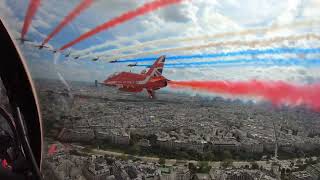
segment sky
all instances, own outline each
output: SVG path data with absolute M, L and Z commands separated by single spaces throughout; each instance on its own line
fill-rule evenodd
M 129 57 L 139 58 L 147 57 L 200 54 L 228 52 L 250 49 L 264 49 L 288 47 L 301 48 L 319 48 L 319 39 L 310 39 L 294 41 L 286 41 L 254 47 L 237 45 L 229 46 L 219 46 L 189 50 L 171 51 L 167 53 L 156 53 L 157 50 L 203 45 L 216 42 L 265 40 L 277 37 L 304 35 L 310 33 L 319 34 L 320 30 L 317 23 L 274 30 L 274 27 L 282 26 L 299 22 L 317 21 L 320 16 L 320 0 L 314 0 L 222 0 L 188 0 L 159 9 L 141 16 L 97 34 L 67 49 L 63 53 L 71 52 L 71 56 L 83 55 L 77 60 L 59 53 L 55 54 L 45 49 L 38 50 L 31 44 L 40 44 L 67 14 L 80 3 L 80 0 L 43 0 L 33 20 L 26 37 L 34 42 L 19 45 L 31 71 L 33 77 L 85 81 L 104 80 L 112 73 L 122 71 L 140 72 L 144 67 L 129 68 L 126 63 L 107 63 L 119 57 Z M 185 68 L 165 68 L 163 73 L 168 79 L 177 80 L 249 80 L 253 79 L 270 80 L 280 80 L 298 83 L 318 82 L 320 78 L 319 67 L 293 66 L 279 66 L 275 64 L 266 66 L 248 66 L 244 65 L 225 67 L 214 67 L 216 66 Z M 48 44 L 52 48 L 59 48 L 91 29 L 123 13 L 136 8 L 152 0 L 95 0 L 93 4 L 59 32 Z M 0 5 L 0 16 L 8 25 L 14 37 L 19 39 L 29 0 L 1 0 Z M 304 55 L 298 54 L 280 54 L 276 55 L 236 56 L 222 58 L 222 60 L 231 60 L 239 58 L 320 58 L 319 54 Z M 259 28 L 266 28 L 270 30 L 244 35 L 234 34 L 234 35 L 215 38 L 205 38 L 186 41 L 180 40 L 196 37 L 211 36 L 219 33 L 244 31 Z M 198 62 L 214 60 L 216 59 L 192 59 L 187 62 L 194 61 Z M 94 62 L 91 59 L 102 55 L 101 60 Z M 176 63 L 183 62 L 183 60 L 174 60 L 169 63 Z M 137 57 L 140 54 L 146 54 Z

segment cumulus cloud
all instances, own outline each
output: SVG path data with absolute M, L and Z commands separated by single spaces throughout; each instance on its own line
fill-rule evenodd
M 15 37 L 19 37 L 20 32 L 19 31 L 19 30 L 22 25 L 21 21 L 19 21 L 17 17 L 14 16 L 14 12 L 13 11 L 8 5 L 6 2 L 7 1 L 0 1 L 0 18 L 6 22 L 7 23 L 8 23 L 11 28 L 11 32 Z
M 233 0 L 227 0 L 225 1 L 221 1 L 217 10 L 222 14 L 223 14 L 240 23 L 243 25 L 251 26 L 262 25 L 260 24 L 265 25 L 269 23 L 272 19 L 274 19 L 280 15 L 286 8 L 290 0 L 285 0 L 281 1 L 275 0 L 261 0 L 257 1 L 245 0 L 241 1 Z
M 55 64 L 49 51 L 40 51 L 32 47 L 21 47 L 26 57 L 35 77 L 47 77 L 58 79 L 57 70 L 66 80 L 78 80 L 91 81 L 95 79 L 101 80 L 114 71 L 128 70 L 125 64 L 107 64 L 103 62 L 91 62 L 89 58 L 104 55 L 109 58 L 115 55 L 121 55 L 156 50 L 163 48 L 196 45 L 217 41 L 217 39 L 204 39 L 200 41 L 182 42 L 172 42 L 168 44 L 159 44 L 155 43 L 147 47 L 139 48 L 121 52 L 115 50 L 126 47 L 135 46 L 148 41 L 177 38 L 185 38 L 202 35 L 210 35 L 223 32 L 238 31 L 258 27 L 266 27 L 272 25 L 281 25 L 301 20 L 319 17 L 319 10 L 320 5 L 318 0 L 286 0 L 282 1 L 274 0 L 251 1 L 247 0 L 242 1 L 232 0 L 219 1 L 213 0 L 195 0 L 185 2 L 161 9 L 143 16 L 134 19 L 95 36 L 77 46 L 73 47 L 72 51 L 77 50 L 73 55 L 90 52 L 91 54 L 77 62 L 73 60 L 68 61 L 60 60 Z M 213 68 L 202 68 L 180 69 L 166 68 L 164 73 L 169 79 L 186 80 L 196 79 L 235 80 L 260 79 L 271 80 L 282 80 L 296 82 L 313 82 L 319 80 L 318 68 L 290 67 L 275 67 L 251 67 Z M 51 46 L 55 48 L 89 30 L 129 10 L 134 9 L 150 0 L 131 1 L 127 0 L 101 0 L 95 2 L 90 8 L 85 11 L 53 39 Z M 43 1 L 35 17 L 28 35 L 35 38 L 36 43 L 40 42 L 79 2 L 78 0 L 68 1 Z M 17 38 L 19 35 L 28 1 L 12 0 L 0 1 L 0 15 L 9 22 L 11 29 Z M 293 35 L 311 32 L 319 33 L 318 26 L 308 28 L 289 28 L 285 30 L 242 36 L 235 36 L 219 39 L 219 41 L 234 40 L 250 40 L 275 37 L 276 36 Z M 210 53 L 245 49 L 248 47 L 230 47 L 226 46 L 172 53 L 186 54 L 195 53 Z M 286 42 L 269 46 L 264 48 L 281 47 L 314 47 L 320 44 L 314 41 L 301 41 L 297 42 Z M 309 58 L 301 55 L 302 58 Z
M 266 80 L 275 81 L 279 80 L 298 83 L 305 83 L 316 82 L 320 80 L 320 74 L 315 73 L 320 70 L 317 68 L 313 68 L 313 69 L 301 67 L 279 67 L 275 66 L 273 67 L 240 67 L 242 68 L 237 67 L 219 68 L 199 68 L 173 69 L 165 70 L 164 73 L 169 79 L 180 80 L 221 80 L 240 81 L 251 80 L 249 79 Z

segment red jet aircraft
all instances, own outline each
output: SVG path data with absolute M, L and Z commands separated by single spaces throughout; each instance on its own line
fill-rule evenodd
M 145 89 L 146 89 L 148 93 L 150 98 L 155 98 L 155 93 L 154 91 L 167 86 L 169 80 L 162 76 L 162 73 L 165 60 L 165 56 L 160 56 L 155 62 L 149 69 L 148 71 L 144 70 L 140 74 L 128 72 L 123 72 L 116 74 L 112 75 L 106 79 L 103 83 L 104 85 L 117 87 L 120 91 L 131 92 L 141 92 Z

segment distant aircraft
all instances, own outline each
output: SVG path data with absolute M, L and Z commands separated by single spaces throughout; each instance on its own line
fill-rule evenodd
M 75 59 L 79 59 L 80 55 L 73 57 Z
M 81 56 L 85 56 L 91 53 L 89 52 L 86 53 L 82 55 L 78 54 L 80 55 L 76 55 L 72 57 L 75 59 L 79 59 Z M 70 54 L 69 53 L 69 55 L 70 55 Z
M 16 40 L 20 41 L 21 44 L 24 44 L 26 42 L 33 42 L 31 40 L 24 38 L 17 38 Z
M 137 66 L 137 63 L 133 63 L 135 64 L 128 64 L 129 67 L 132 67 Z
M 39 49 L 48 48 L 49 48 L 49 47 L 43 44 L 39 45 L 33 45 L 34 47 L 38 47 Z
M 141 92 L 145 89 L 148 93 L 150 98 L 155 98 L 155 90 L 162 88 L 167 86 L 169 80 L 162 76 L 163 67 L 165 62 L 165 56 L 160 56 L 155 62 L 149 69 L 148 71 L 145 70 L 139 74 L 135 73 L 127 72 L 123 72 L 116 74 L 112 75 L 102 83 L 100 84 L 103 84 L 107 86 L 111 86 L 116 87 L 121 91 L 130 92 Z
M 69 53 L 65 54 L 65 57 L 69 57 L 71 54 L 71 52 L 67 52 Z
M 93 61 L 98 61 L 100 57 L 96 57 L 91 60 Z
M 56 49 L 51 49 L 50 51 L 54 52 L 52 53 L 56 53 L 60 50 Z
M 113 60 L 108 63 L 115 63 L 119 61 L 117 60 Z

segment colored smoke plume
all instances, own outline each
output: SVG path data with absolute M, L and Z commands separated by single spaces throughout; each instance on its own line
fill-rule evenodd
M 239 40 L 233 41 L 214 42 L 212 43 L 202 45 L 190 46 L 171 48 L 157 50 L 153 51 L 149 51 L 133 54 L 123 55 L 110 57 L 113 59 L 118 59 L 131 58 L 144 56 L 158 54 L 169 53 L 183 51 L 190 51 L 209 48 L 217 47 L 232 46 L 246 46 L 252 48 L 269 46 L 273 44 L 279 43 L 287 41 L 311 40 L 320 40 L 320 36 L 319 36 L 315 34 L 309 34 L 305 35 L 291 36 L 281 37 L 277 37 L 269 39 L 262 40 L 244 41 Z M 97 53 L 94 55 L 99 56 L 106 55 L 106 53 L 102 54 L 103 53 L 97 54 Z M 113 54 L 118 54 L 121 52 L 116 52 L 116 50 L 112 51 Z M 151 62 L 155 59 L 149 58 Z
M 191 62 L 185 63 L 187 62 L 177 63 L 167 63 L 166 62 L 165 67 L 170 68 L 190 68 L 209 67 L 231 67 L 244 65 L 247 66 L 304 66 L 308 67 L 313 66 L 313 67 L 318 66 L 320 65 L 320 59 L 310 59 L 288 58 L 253 58 L 251 59 L 240 59 L 226 60 L 222 59 L 210 61 L 195 62 Z M 138 64 L 134 66 L 143 67 L 149 67 L 153 64 Z
M 275 105 L 281 105 L 285 104 L 291 106 L 304 105 L 316 111 L 320 111 L 320 84 L 298 85 L 291 84 L 281 81 L 266 81 L 253 80 L 249 81 L 241 81 L 237 82 L 227 81 L 170 81 L 169 86 L 174 89 L 179 89 L 183 88 L 210 93 L 229 95 L 236 97 L 244 97 L 261 98 L 267 100 L 271 102 Z
M 8 169 L 8 163 L 6 159 L 2 160 L 1 163 L 2 167 L 6 169 L 7 167 Z
M 95 1 L 91 0 L 83 0 L 80 4 L 67 15 L 60 23 L 47 37 L 43 42 L 42 44 L 45 44 L 49 42 L 51 38 L 52 38 L 61 31 L 63 27 L 64 27 L 70 22 L 74 19 L 83 11 L 89 7 Z
M 40 5 L 41 0 L 31 0 L 25 17 L 23 26 L 21 34 L 21 38 L 23 39 L 28 31 L 30 25 L 32 21 L 33 16 L 35 15 L 37 10 Z
M 48 155 L 54 155 L 52 154 L 56 153 L 57 149 L 57 145 L 56 144 L 52 144 L 49 149 L 48 151 Z
M 243 36 L 253 34 L 263 33 L 267 33 L 276 31 L 284 29 L 289 29 L 298 28 L 316 25 L 319 24 L 319 21 L 309 20 L 311 21 L 300 21 L 289 24 L 274 26 L 263 28 L 252 29 L 241 31 L 226 32 L 209 35 L 204 35 L 196 36 L 185 38 L 173 38 L 161 39 L 149 41 L 144 42 L 137 45 L 128 46 L 114 50 L 115 51 L 107 51 L 111 54 L 118 54 L 122 52 L 141 49 L 149 46 L 158 45 L 162 45 L 176 43 L 182 43 L 198 41 L 203 40 L 208 40 L 210 39 L 215 40 L 221 38 L 237 36 Z M 109 40 L 108 42 L 98 45 L 89 47 L 89 48 L 79 51 L 78 51 L 77 55 L 82 55 L 88 52 L 94 51 L 108 47 L 110 44 Z M 198 47 L 191 48 L 191 49 L 195 49 L 206 48 L 206 46 L 210 47 L 217 46 L 218 46 L 222 43 L 216 42 L 218 43 L 212 43 Z M 240 45 L 244 43 L 246 44 L 245 41 L 239 41 L 237 45 Z M 225 44 L 223 42 L 222 45 L 233 45 L 233 43 L 229 43 Z M 248 44 L 249 47 L 252 44 Z
M 252 49 L 237 51 L 226 52 L 207 54 L 199 54 L 183 55 L 167 56 L 166 59 L 169 60 L 174 60 L 185 59 L 183 60 L 189 59 L 202 58 L 209 59 L 207 58 L 228 57 L 238 56 L 257 55 L 262 55 L 289 54 L 313 54 L 320 53 L 320 48 L 271 48 L 269 49 Z M 154 61 L 158 57 L 149 57 L 145 58 L 127 59 L 125 59 L 120 61 L 116 61 L 119 63 L 136 62 Z
M 101 25 L 100 25 L 93 29 L 83 34 L 79 37 L 60 48 L 60 50 L 63 50 L 74 45 L 75 44 L 96 34 L 100 32 L 121 24 L 130 20 L 134 18 L 145 14 L 166 6 L 176 3 L 182 2 L 184 0 L 155 0 L 153 1 L 145 4 L 141 6 L 134 10 L 125 13 Z

